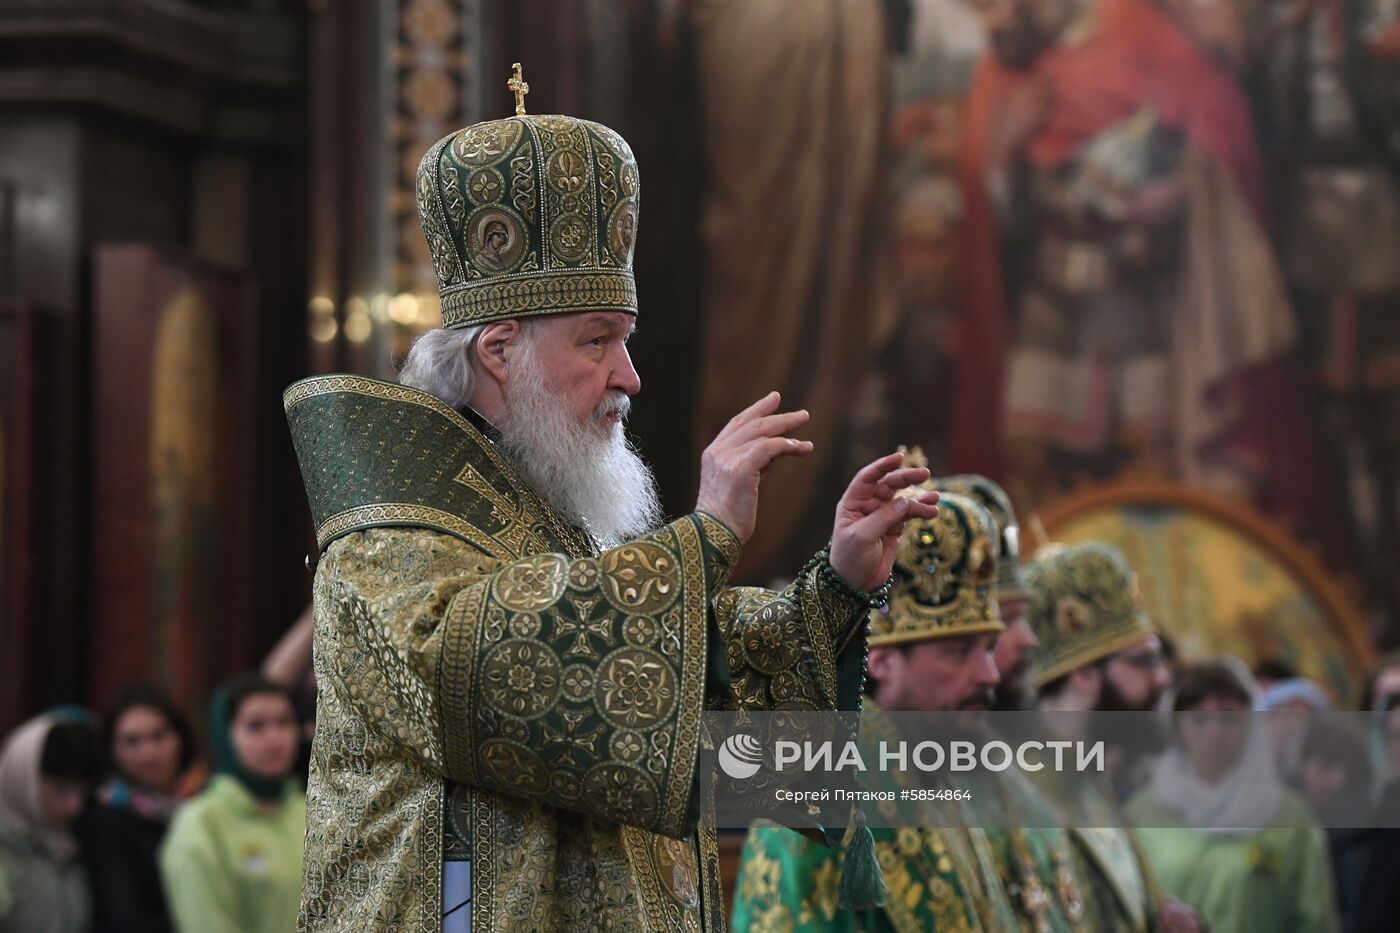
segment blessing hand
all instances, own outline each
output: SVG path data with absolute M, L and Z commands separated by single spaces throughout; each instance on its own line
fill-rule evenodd
M 771 392 L 731 419 L 703 453 L 697 510 L 706 512 L 720 520 L 745 543 L 750 538 L 755 526 L 760 481 L 767 469 L 779 458 L 806 456 L 813 448 L 811 442 L 786 436 L 806 425 L 809 416 L 805 410 L 778 413 L 781 398 L 778 392 Z
M 898 549 L 905 522 L 912 518 L 930 518 L 937 514 L 938 493 L 930 492 L 916 498 L 897 495 L 901 491 L 929 479 L 929 470 L 922 467 L 901 467 L 904 455 L 894 452 L 871 463 L 858 472 L 838 503 L 831 541 L 830 561 L 832 568 L 850 585 L 861 590 L 872 590 L 883 584 L 891 572 Z

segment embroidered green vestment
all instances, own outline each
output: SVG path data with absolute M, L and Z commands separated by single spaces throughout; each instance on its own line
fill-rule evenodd
M 438 931 L 441 925 L 444 856 L 471 860 L 473 930 L 718 930 L 724 927 L 714 832 L 697 829 L 696 766 L 704 707 L 829 708 L 852 689 L 837 680 L 842 649 L 862 650 L 864 607 L 822 583 L 815 572 L 784 594 L 723 586 L 740 550 L 733 533 L 705 513 L 688 514 L 642 538 L 602 552 L 536 494 L 463 416 L 422 392 L 358 376 L 325 376 L 299 382 L 286 391 L 286 407 L 322 551 L 314 584 L 315 658 L 320 703 L 310 773 L 301 930 Z
M 871 827 L 877 854 L 889 892 L 883 905 L 875 911 L 857 913 L 840 909 L 837 903 L 844 850 L 821 845 L 791 830 L 771 825 L 754 825 L 746 838 L 734 900 L 733 920 L 736 933 L 851 933 L 868 930 L 904 933 L 972 933 L 978 931 L 996 932 L 1016 929 L 1015 911 L 1002 887 L 987 833 L 978 827 L 962 801 L 927 803 L 949 811 L 932 826 L 895 828 Z M 867 698 L 861 718 L 859 741 L 865 761 L 877 760 L 879 743 L 900 740 L 891 720 Z M 904 790 L 914 788 L 906 772 L 873 770 L 865 776 L 871 790 Z M 893 807 L 881 801 L 875 807 Z

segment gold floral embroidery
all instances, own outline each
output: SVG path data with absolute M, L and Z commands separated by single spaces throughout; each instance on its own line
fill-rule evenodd
M 706 673 L 708 615 L 740 651 L 735 683 L 751 683 L 755 705 L 777 694 L 817 700 L 832 684 L 813 684 L 801 659 L 816 648 L 800 646 L 788 668 L 769 675 L 742 662 L 742 642 L 772 644 L 771 624 L 805 641 L 811 632 L 826 641 L 857 626 L 861 608 L 810 579 L 804 607 L 788 597 L 751 589 L 735 599 L 721 589 L 738 549 L 729 532 L 701 515 L 686 516 L 646 538 L 600 555 L 533 494 L 461 416 L 419 392 L 358 377 L 328 375 L 293 386 L 286 399 L 314 513 L 332 523 L 314 584 L 320 705 L 309 795 L 302 928 L 436 931 L 439 921 L 443 852 L 473 861 L 473 926 L 486 930 L 561 925 L 573 928 L 702 929 L 698 893 L 715 891 L 717 863 L 712 832 L 698 832 L 699 846 L 659 844 L 653 829 L 676 837 L 688 831 Z M 391 430 L 411 421 L 415 430 L 397 432 L 396 464 L 378 463 L 342 440 L 376 419 Z M 415 501 L 376 500 L 380 488 L 412 491 Z M 419 452 L 403 448 L 406 436 L 428 445 Z M 433 462 L 449 449 L 461 460 Z M 763 662 L 774 670 L 787 654 Z

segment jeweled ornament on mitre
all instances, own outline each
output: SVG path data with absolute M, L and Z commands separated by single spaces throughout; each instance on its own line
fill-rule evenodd
M 929 519 L 913 519 L 905 525 L 893 571 L 892 586 L 888 606 L 871 614 L 869 643 L 873 646 L 912 642 L 934 638 L 1002 631 L 1003 626 L 994 593 L 997 559 L 997 528 L 988 511 L 971 499 L 952 493 L 940 497 L 938 514 Z M 922 453 L 916 449 L 906 452 L 904 466 L 923 466 Z M 908 492 L 917 496 L 932 488 L 927 484 Z

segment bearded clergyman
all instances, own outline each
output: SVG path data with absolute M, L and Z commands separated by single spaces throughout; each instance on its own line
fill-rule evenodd
M 463 128 L 433 145 L 417 169 L 417 204 L 440 285 L 442 326 L 416 341 L 395 384 L 350 375 L 317 376 L 289 387 L 284 399 L 321 548 L 314 588 L 318 721 L 311 762 L 301 930 L 719 930 L 724 926 L 715 835 L 699 823 L 697 764 L 704 709 L 856 709 L 864 665 L 864 619 L 885 593 L 905 520 L 935 515 L 937 495 L 897 495 L 928 477 L 893 454 L 857 472 L 837 505 L 831 538 L 782 593 L 725 585 L 754 524 L 761 477 L 774 461 L 811 452 L 799 437 L 807 412 L 783 410 L 776 392 L 736 414 L 703 454 L 695 510 L 663 525 L 651 472 L 627 439 L 625 421 L 641 385 L 626 348 L 638 317 L 632 263 L 639 194 L 638 168 L 626 141 L 605 126 L 569 117 L 522 115 Z

